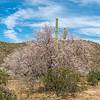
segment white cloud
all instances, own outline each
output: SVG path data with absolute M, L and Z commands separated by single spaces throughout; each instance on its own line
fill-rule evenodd
M 35 5 L 37 5 L 38 9 L 39 10 L 33 11 L 33 17 L 46 18 L 48 19 L 49 17 L 49 19 L 52 18 L 56 17 L 57 16 L 61 15 L 64 10 L 64 7 L 58 3 L 53 1 L 54 0 L 26 0 L 28 3 L 34 6 Z M 41 6 L 41 4 L 44 5 L 46 6 Z
M 61 26 L 65 26 L 74 28 L 81 27 L 100 27 L 100 17 L 86 17 L 82 16 L 84 17 L 75 17 L 61 18 L 60 20 L 60 24 Z
M 16 12 L 13 14 L 12 14 L 6 18 L 3 19 L 2 22 L 3 23 L 7 26 L 8 29 L 13 29 L 17 24 L 18 26 L 21 21 L 22 20 L 34 18 L 44 18 L 48 19 L 55 18 L 58 14 L 59 16 L 61 11 L 62 13 L 62 7 L 58 5 L 49 5 L 45 7 L 38 7 L 38 10 L 36 10 L 29 8 L 25 9 L 21 9 Z
M 88 17 L 69 17 L 67 18 L 59 18 L 59 27 L 61 28 L 65 27 L 69 28 L 73 28 L 77 29 L 77 30 L 80 34 L 84 34 L 92 36 L 90 35 L 99 36 L 100 36 L 100 17 L 92 17 L 94 18 Z M 41 23 L 27 24 L 27 25 L 31 27 L 41 27 L 45 25 L 46 24 L 51 26 L 55 26 L 55 20 L 51 20 L 53 21 L 39 22 Z
M 30 5 L 28 6 L 32 5 L 30 6 L 38 5 L 36 6 L 43 5 L 47 6 L 50 5 L 57 5 L 59 3 L 54 1 L 55 0 L 25 0 L 25 5 Z
M 5 37 L 6 37 L 15 41 L 16 42 L 20 41 L 17 37 L 16 35 L 18 34 L 13 30 L 6 30 L 4 33 Z
M 67 17 L 65 18 L 59 18 L 59 27 L 63 27 L 74 28 L 87 27 L 100 27 L 100 17 L 91 17 L 93 18 L 89 17 Z M 55 26 L 55 20 L 53 20 L 49 21 L 43 22 L 31 24 L 28 25 L 35 27 L 40 27 L 44 25 L 44 24 L 48 24 L 52 26 Z
M 26 10 L 28 11 L 21 9 L 20 10 L 13 14 L 12 14 L 6 18 L 2 19 L 1 23 L 5 24 L 7 27 L 7 31 L 6 29 L 4 33 L 5 37 L 6 37 L 15 41 L 16 42 L 20 41 L 20 40 L 17 36 L 17 34 L 14 29 L 15 26 L 16 28 L 16 25 L 19 25 L 19 21 L 17 20 L 20 20 L 22 18 L 23 19 L 27 19 L 31 17 L 31 10 L 29 9 Z M 26 13 L 29 12 L 29 14 Z
M 92 36 L 92 35 L 96 36 L 100 36 L 100 17 L 71 17 L 73 18 L 69 17 L 71 18 L 67 18 L 63 19 L 62 17 L 61 21 L 59 18 L 60 22 L 59 24 L 61 28 L 61 26 L 65 27 L 74 28 L 81 34 L 81 33 L 84 34 Z
M 68 0 L 70 1 L 81 4 L 81 5 L 94 4 L 98 4 L 99 5 L 100 4 L 100 0 Z
M 2 24 L 3 23 L 8 27 L 6 28 L 11 29 L 16 25 L 16 21 L 17 17 L 13 16 L 8 16 L 7 18 L 2 20 Z
M 89 35 L 92 35 L 90 36 L 95 35 L 100 37 L 100 27 L 94 27 L 92 28 L 82 28 L 77 31 L 81 32 L 79 33 L 82 34 L 80 33 Z
M 28 24 L 28 26 L 33 27 L 43 27 L 45 25 L 51 25 L 49 21 L 45 22 L 41 22 L 32 24 Z
M 32 4 L 35 3 L 35 4 L 39 3 L 38 4 L 44 3 L 47 5 L 44 7 L 40 6 L 39 5 L 37 10 L 36 10 L 32 8 L 20 9 L 13 14 L 12 14 L 6 18 L 3 18 L 1 22 L 2 23 L 6 25 L 7 26 L 7 30 L 5 30 L 5 36 L 9 38 L 14 40 L 18 40 L 18 37 L 16 36 L 14 28 L 18 26 L 23 26 L 25 25 L 25 21 L 26 19 L 39 18 L 46 19 L 50 19 L 54 18 L 62 12 L 62 8 L 64 8 L 57 4 L 51 5 L 53 4 L 49 3 L 47 4 L 46 0 L 41 0 L 43 1 L 37 0 L 30 0 Z
M 20 10 L 16 12 L 13 14 L 12 14 L 6 18 L 2 19 L 2 23 L 6 25 L 8 29 L 13 29 L 18 23 L 19 25 L 18 20 L 21 18 L 26 19 L 31 18 L 31 16 L 33 13 L 31 9 L 23 10 L 25 9 L 20 9 Z
M 26 0 L 26 2 L 32 4 L 32 3 L 35 4 L 40 4 L 44 2 L 45 1 L 47 0 Z
M 57 5 L 50 5 L 46 7 L 39 7 L 39 10 L 35 13 L 37 17 L 39 16 L 45 18 L 50 18 L 48 19 L 52 18 L 56 18 L 55 17 L 60 15 L 63 10 L 63 8 L 61 6 Z

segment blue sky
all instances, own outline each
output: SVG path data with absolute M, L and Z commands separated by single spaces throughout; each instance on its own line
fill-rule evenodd
M 58 17 L 59 19 L 59 28 L 63 29 L 61 28 L 67 27 L 69 31 L 69 33 L 76 37 L 77 38 L 93 41 L 100 43 L 100 0 L 0 0 L 0 41 L 11 42 L 19 42 L 32 39 L 35 38 L 37 33 L 40 29 L 42 27 L 46 24 L 50 25 L 55 26 L 55 18 Z

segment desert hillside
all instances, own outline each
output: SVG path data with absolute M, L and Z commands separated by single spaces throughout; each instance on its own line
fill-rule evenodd
M 100 44 L 95 43 L 90 41 L 80 40 L 76 40 L 72 41 L 66 41 L 65 48 L 67 48 L 66 51 L 66 62 L 68 63 L 66 63 L 70 68 L 70 66 L 75 68 L 75 69 L 80 71 L 82 72 L 87 71 L 89 67 L 98 66 L 100 65 Z M 39 53 L 38 50 L 39 46 L 34 43 L 31 43 L 24 45 L 24 43 L 20 44 L 1 43 L 0 44 L 0 48 L 1 46 L 0 50 L 1 56 L 0 61 L 4 61 L 7 66 L 5 67 L 10 66 L 14 67 L 19 67 L 19 69 L 20 71 L 22 67 L 20 66 L 24 66 L 27 70 L 27 66 L 28 68 L 27 64 L 26 65 L 21 64 L 22 62 L 26 61 L 26 63 L 31 63 L 30 64 L 30 66 L 34 66 L 35 65 L 34 61 L 33 61 L 35 59 L 35 55 L 36 51 L 39 54 L 41 47 L 39 50 Z M 32 61 L 28 62 L 30 61 L 28 60 L 32 60 Z M 41 55 L 38 55 L 38 56 L 39 57 Z M 63 48 L 62 46 L 61 48 Z M 60 52 L 62 52 L 61 50 Z M 18 62 L 19 59 L 19 63 Z M 18 64 L 20 63 L 20 65 Z
M 0 42 L 0 64 L 4 62 L 3 61 L 4 57 L 5 57 L 13 51 L 14 49 L 23 45 L 23 43 L 12 43 Z

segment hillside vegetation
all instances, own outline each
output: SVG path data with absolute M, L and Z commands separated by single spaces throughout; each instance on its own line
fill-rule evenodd
M 0 42 L 0 64 L 4 63 L 3 62 L 4 57 L 5 57 L 9 54 L 16 48 L 22 46 L 24 44 L 18 43 L 12 43 Z
M 93 60 L 92 58 L 93 61 L 93 64 L 96 66 L 100 67 L 100 44 L 99 44 L 92 42 L 88 42 L 93 46 L 94 50 L 92 52 L 93 56 Z
M 33 43 L 29 44 L 22 46 L 19 45 L 21 44 L 8 44 L 8 47 L 7 45 L 3 48 L 8 48 L 6 51 L 6 49 L 2 51 L 4 55 L 3 56 L 1 59 L 1 61 L 3 57 L 7 55 L 7 56 L 4 60 L 5 67 L 9 66 L 8 67 L 8 69 L 16 71 L 16 75 L 18 72 L 18 75 L 23 74 L 25 75 L 27 72 L 27 75 L 25 77 L 29 74 L 30 77 L 31 68 L 30 70 L 29 67 L 32 68 L 30 67 L 34 68 L 35 72 L 38 71 L 37 73 L 41 73 L 39 72 L 41 69 L 42 73 L 40 74 L 43 74 L 47 69 L 48 63 L 46 66 L 46 62 L 48 62 L 50 65 L 50 62 L 45 60 L 48 60 L 44 57 L 41 58 L 41 55 L 44 56 L 49 56 L 47 55 L 49 51 L 48 51 L 44 51 L 44 46 L 43 48 L 38 46 L 37 44 Z M 61 49 L 59 52 L 59 57 L 56 59 L 55 56 L 57 54 L 52 54 L 52 52 L 50 51 L 51 54 L 49 54 L 50 56 L 54 55 L 53 59 L 54 63 L 56 62 L 56 66 L 64 66 L 73 67 L 77 70 L 81 72 L 85 72 L 89 70 L 89 67 L 98 66 L 99 68 L 100 62 L 100 45 L 96 43 L 88 41 L 78 40 L 71 41 L 73 42 L 66 41 L 66 46 L 65 44 L 66 51 L 63 52 L 66 54 L 62 54 L 62 46 L 60 47 Z M 51 46 L 49 50 L 52 49 L 53 51 L 53 46 L 52 48 Z M 16 49 L 15 48 L 19 47 L 20 46 L 20 48 Z M 58 62 L 60 59 L 60 63 Z M 13 50 L 14 48 L 16 50 Z M 64 59 L 66 61 L 63 61 Z M 36 66 L 38 67 L 33 67 Z M 8 55 L 6 54 L 10 54 Z M 62 58 L 63 60 L 61 60 Z M 58 60 L 56 61 L 54 60 Z M 12 51 L 14 52 L 11 52 Z M 12 53 L 9 53 L 10 52 Z M 42 54 L 43 52 L 43 55 Z M 47 54 L 44 54 L 45 53 Z M 66 58 L 63 58 L 64 57 Z M 48 59 L 49 61 L 49 58 Z

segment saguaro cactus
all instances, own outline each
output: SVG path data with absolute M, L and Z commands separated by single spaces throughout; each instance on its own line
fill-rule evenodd
M 63 37 L 63 49 L 65 46 L 66 39 L 67 37 L 67 32 L 68 34 L 67 29 L 68 28 L 64 28 Z
M 67 29 L 68 28 L 64 28 L 63 36 L 63 40 L 66 40 L 67 36 L 67 32 L 68 34 Z
M 55 45 L 57 49 L 58 47 L 58 18 L 56 18 L 56 24 L 55 37 Z

